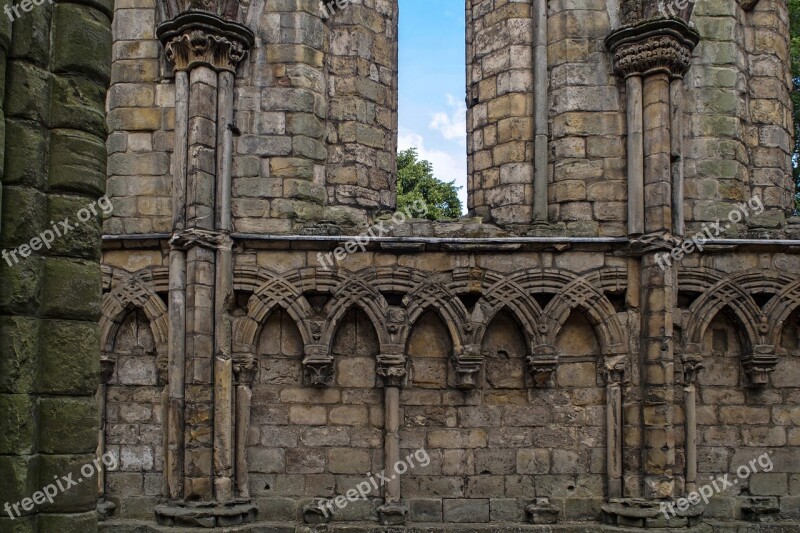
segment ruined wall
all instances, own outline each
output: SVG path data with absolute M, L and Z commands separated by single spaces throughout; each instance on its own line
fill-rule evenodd
M 393 208 L 395 200 L 394 174 L 397 138 L 397 4 L 384 0 L 355 3 L 324 18 L 317 0 L 297 0 L 290 2 L 264 2 L 253 4 L 242 19 L 256 33 L 256 43 L 236 79 L 235 96 L 232 212 L 236 231 L 247 233 L 291 233 L 310 223 L 325 221 L 344 226 L 364 225 L 375 211 Z M 132 3 L 116 2 L 112 80 L 108 103 L 109 139 L 108 195 L 116 202 L 113 217 L 105 222 L 105 231 L 116 234 L 164 233 L 170 229 L 175 91 L 174 76 L 164 58 L 154 32 L 159 19 L 154 0 Z
M 51 531 L 97 531 L 97 472 L 65 496 L 26 510 L 18 504 L 60 476 L 80 477 L 80 468 L 93 460 L 97 445 L 98 411 L 95 402 L 99 370 L 98 346 L 101 286 L 99 216 L 90 216 L 79 227 L 55 240 L 46 248 L 32 240 L 52 225 L 52 220 L 75 219 L 79 210 L 97 200 L 104 193 L 105 155 L 104 101 L 109 78 L 111 38 L 111 5 L 105 2 L 63 2 L 39 4 L 12 24 L 4 17 L 0 28 L 0 56 L 2 88 L 2 205 L 0 221 L 0 247 L 5 253 L 0 265 L 0 421 L 3 435 L 0 439 L 0 500 L 16 506 L 22 516 L 0 515 L 0 530 L 20 532 Z M 5 259 L 7 253 L 24 244 L 34 250 L 17 251 L 17 262 Z
M 788 15 L 785 1 L 765 0 L 757 3 L 753 11 L 746 11 L 736 2 L 699 2 L 692 17 L 702 38 L 694 54 L 693 65 L 686 77 L 686 162 L 685 217 L 690 227 L 697 228 L 704 222 L 727 218 L 733 204 L 759 196 L 767 210 L 750 221 L 751 226 L 771 230 L 775 236 L 785 223 L 793 192 L 790 168 L 792 113 L 787 91 L 791 86 L 788 59 Z M 724 234 L 729 237 L 747 234 L 746 224 L 736 224 Z

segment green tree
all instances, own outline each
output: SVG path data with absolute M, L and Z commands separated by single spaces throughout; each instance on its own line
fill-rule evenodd
M 398 210 L 407 207 L 411 210 L 415 202 L 423 202 L 427 207 L 426 219 L 435 220 L 461 217 L 462 203 L 458 197 L 458 190 L 462 187 L 456 187 L 453 182 L 444 182 L 434 177 L 432 164 L 428 161 L 418 159 L 418 154 L 415 147 L 399 152 L 397 160 L 398 177 L 397 184 L 397 200 Z
M 794 128 L 795 140 L 794 151 L 792 159 L 793 169 L 793 175 L 796 186 L 795 203 L 795 212 L 800 214 L 800 0 L 789 0 L 788 3 L 790 19 L 790 30 L 791 42 L 790 46 L 793 87 L 791 94 L 793 104 L 794 118 Z

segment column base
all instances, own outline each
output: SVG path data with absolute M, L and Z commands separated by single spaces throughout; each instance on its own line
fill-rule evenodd
M 378 512 L 379 522 L 383 525 L 387 526 L 396 525 L 404 525 L 406 522 L 409 510 L 405 505 L 398 503 L 388 503 L 378 508 Z
M 234 502 L 227 504 L 220 504 L 213 502 L 176 502 L 167 504 L 155 506 L 156 523 L 163 526 L 190 526 L 204 528 L 211 528 L 227 526 L 232 526 L 250 523 L 256 521 L 257 507 L 249 502 Z
M 602 506 L 604 523 L 622 528 L 641 529 L 675 529 L 697 531 L 705 531 L 702 518 L 704 507 L 700 505 L 691 506 L 685 511 L 680 511 L 675 507 L 673 502 L 635 498 L 614 498 Z M 667 508 L 668 503 L 673 508 Z

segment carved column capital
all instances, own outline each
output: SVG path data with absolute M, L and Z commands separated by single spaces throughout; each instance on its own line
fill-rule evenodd
M 686 354 L 682 357 L 683 369 L 683 374 L 684 384 L 688 386 L 691 385 L 696 385 L 699 373 L 704 367 L 701 356 L 698 354 L 689 353 L 691 354 Z
M 656 19 L 621 28 L 608 36 L 605 42 L 607 48 L 612 53 L 615 72 L 622 77 L 647 75 L 660 72 L 665 73 L 672 77 L 682 77 L 689 68 L 693 50 L 700 38 L 698 33 L 684 22 L 677 19 Z
M 328 347 L 324 345 L 307 345 L 305 349 L 306 354 L 303 360 L 304 376 L 303 376 L 305 385 L 315 387 L 325 387 L 332 386 L 335 378 L 334 359 L 328 352 Z
M 453 363 L 456 379 L 456 386 L 461 389 L 473 389 L 477 387 L 478 379 L 478 375 L 483 365 L 484 359 L 479 346 L 475 345 L 465 345 L 456 351 L 453 357 Z
M 554 346 L 548 345 L 540 345 L 532 348 L 532 355 L 527 357 L 527 361 L 528 369 L 533 378 L 533 385 L 536 387 L 545 387 L 551 383 L 552 377 L 558 365 L 558 355 Z
M 163 45 L 166 59 L 172 63 L 176 71 L 189 70 L 195 66 L 204 65 L 218 71 L 227 71 L 234 72 L 239 63 L 243 60 L 254 43 L 254 34 L 247 27 L 235 22 L 227 21 L 213 14 L 196 11 L 191 11 L 182 14 L 160 25 L 157 29 L 157 36 Z
M 756 345 L 751 352 L 745 355 L 742 360 L 742 366 L 749 379 L 751 386 L 758 387 L 762 387 L 768 384 L 769 380 L 769 374 L 775 370 L 778 362 L 778 358 L 775 352 L 775 347 L 771 345 Z
M 233 362 L 233 371 L 236 376 L 238 384 L 251 387 L 255 377 L 257 369 L 257 360 L 254 354 L 250 353 L 235 353 L 232 358 Z
M 407 374 L 406 365 L 406 357 L 397 353 L 392 355 L 379 355 L 377 358 L 377 374 L 384 379 L 384 385 L 388 387 L 402 387 L 405 383 Z

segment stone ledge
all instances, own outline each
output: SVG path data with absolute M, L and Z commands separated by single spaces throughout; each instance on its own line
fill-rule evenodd
M 643 530 L 602 525 L 596 522 L 576 523 L 562 523 L 550 525 L 508 524 L 415 524 L 404 526 L 383 526 L 373 523 L 353 523 L 331 524 L 317 528 L 312 526 L 289 523 L 259 522 L 246 525 L 224 528 L 225 533 L 418 533 L 522 533 L 527 532 L 550 533 L 595 533 L 599 531 L 607 533 L 628 533 L 640 531 L 650 533 L 664 533 L 677 531 L 673 529 L 651 529 Z M 690 529 L 686 528 L 680 529 L 681 533 L 797 533 L 800 529 L 800 521 L 787 521 L 757 524 L 738 521 L 729 522 L 708 520 L 705 524 Z M 98 530 L 101 533 L 186 533 L 197 531 L 197 528 L 156 526 L 153 522 L 128 520 L 114 520 L 100 523 Z

